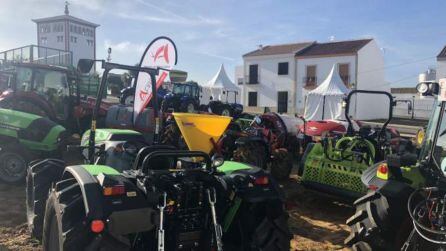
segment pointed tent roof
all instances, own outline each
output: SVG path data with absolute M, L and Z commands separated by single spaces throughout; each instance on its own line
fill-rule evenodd
M 337 64 L 334 64 L 329 74 L 325 80 L 316 88 L 308 93 L 308 95 L 312 95 L 333 96 L 339 96 L 348 94 L 350 91 L 345 85 L 341 78 L 340 77 L 337 68 Z
M 220 68 L 216 75 L 209 81 L 207 83 L 205 86 L 211 88 L 229 90 L 239 90 L 239 88 L 231 81 L 227 75 L 225 70 L 223 64 L 221 64 Z

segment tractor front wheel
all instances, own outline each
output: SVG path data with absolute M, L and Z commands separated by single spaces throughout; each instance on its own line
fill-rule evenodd
M 2 147 L 0 151 L 0 180 L 6 183 L 10 183 L 10 184 L 19 182 L 25 179 L 27 171 L 27 165 L 29 161 L 29 154 L 25 151 L 24 151 L 23 147 L 14 147 L 8 146 L 6 147 Z
M 373 191 L 355 201 L 356 213 L 345 222 L 350 228 L 350 235 L 345 239 L 344 243 L 349 246 L 354 250 L 362 251 L 363 250 L 399 250 L 412 229 L 412 224 L 408 217 L 407 212 L 406 204 L 403 203 L 404 199 L 400 201 L 392 200 L 398 204 L 390 204 L 386 197 L 379 192 Z

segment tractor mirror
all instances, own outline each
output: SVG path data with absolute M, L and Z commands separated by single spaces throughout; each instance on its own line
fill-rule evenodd
M 90 59 L 80 59 L 78 62 L 77 68 L 81 73 L 86 74 L 90 72 L 92 68 L 95 61 Z
M 186 81 L 187 77 L 187 72 L 178 70 L 170 70 L 169 74 L 171 83 L 172 82 L 177 82 L 181 83 Z
M 224 161 L 224 158 L 221 156 L 214 155 L 211 160 L 212 161 L 212 165 L 215 169 L 216 168 L 223 165 Z

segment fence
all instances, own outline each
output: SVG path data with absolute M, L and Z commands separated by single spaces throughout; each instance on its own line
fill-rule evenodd
M 0 61 L 9 62 L 28 62 L 32 63 L 52 65 L 65 66 L 72 66 L 73 60 L 72 52 L 46 47 L 34 45 L 25 46 L 0 52 Z

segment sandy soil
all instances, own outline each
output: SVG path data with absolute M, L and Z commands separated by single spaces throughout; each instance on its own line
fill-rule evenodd
M 290 217 L 289 221 L 290 227 L 294 237 L 291 243 L 292 250 L 347 250 L 343 245 L 343 240 L 348 234 L 348 229 L 345 224 L 345 220 L 352 215 L 354 210 L 347 203 L 321 193 L 307 189 L 298 183 L 297 177 L 291 177 L 293 178 L 283 184 L 285 190 L 288 198 L 287 205 Z M 25 195 L 24 186 L 11 186 L 0 183 L 0 251 L 13 250 L 24 250 L 28 251 L 41 250 L 39 243 L 35 240 L 31 239 L 27 230 L 25 212 Z

